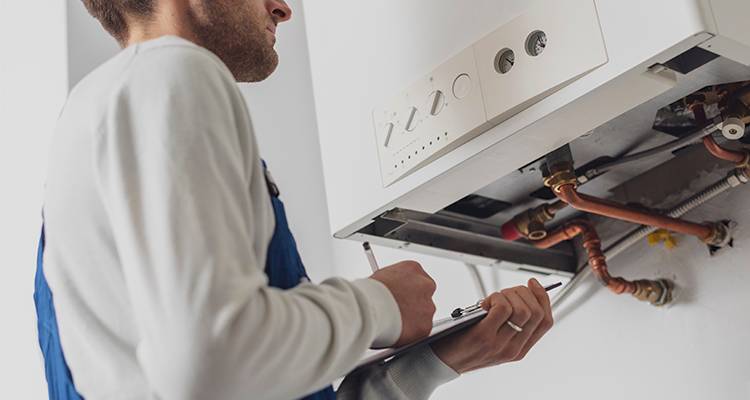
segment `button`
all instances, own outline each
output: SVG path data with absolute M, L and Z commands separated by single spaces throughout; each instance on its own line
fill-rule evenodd
M 406 131 L 411 132 L 416 128 L 417 124 L 417 119 L 418 111 L 416 107 L 412 107 L 407 111 L 407 116 Z
M 453 83 L 453 92 L 454 96 L 458 99 L 462 99 L 466 97 L 470 94 L 472 87 L 472 82 L 471 78 L 468 74 L 464 73 L 456 77 Z
M 442 91 L 436 90 L 431 93 L 428 100 L 428 105 L 430 112 L 431 116 L 437 116 L 444 109 L 445 105 L 445 96 Z
M 394 123 L 387 123 L 385 126 L 386 137 L 384 143 L 384 147 L 388 147 L 390 142 L 394 127 Z

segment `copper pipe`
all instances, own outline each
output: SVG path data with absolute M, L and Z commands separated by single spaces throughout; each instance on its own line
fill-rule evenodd
M 746 152 L 729 150 L 722 147 L 718 144 L 712 136 L 707 136 L 703 138 L 703 143 L 707 150 L 714 156 L 723 160 L 729 161 L 741 166 L 748 163 L 748 159 L 750 158 L 750 153 Z
M 564 241 L 571 240 L 580 234 L 583 230 L 581 226 L 585 221 L 572 221 L 574 222 L 567 223 L 560 228 L 548 235 L 546 238 L 533 242 L 534 246 L 541 249 L 548 249 Z
M 612 277 L 609 273 L 605 255 L 602 250 L 601 241 L 594 227 L 590 222 L 582 220 L 576 220 L 565 224 L 542 240 L 534 242 L 535 246 L 542 249 L 547 249 L 564 241 L 572 239 L 579 235 L 583 235 L 583 246 L 587 252 L 588 262 L 599 281 L 610 290 L 617 294 L 629 293 L 640 300 L 648 301 L 657 306 L 663 305 L 671 301 L 672 284 L 665 280 L 644 280 L 632 281 L 619 277 Z
M 578 193 L 574 184 L 563 184 L 553 190 L 560 199 L 576 209 L 594 214 L 638 224 L 651 226 L 671 231 L 695 236 L 705 242 L 711 242 L 716 235 L 713 225 L 695 223 L 650 212 L 639 210 L 595 197 Z
M 601 248 L 601 241 L 595 229 L 589 222 L 581 220 L 576 220 L 566 224 L 541 241 L 534 243 L 537 248 L 547 249 L 563 241 L 570 240 L 579 235 L 583 235 L 583 246 L 587 253 L 589 263 L 594 273 L 603 285 L 608 287 L 612 291 L 618 294 L 627 293 L 634 294 L 637 288 L 635 283 L 618 277 L 613 277 L 609 274 L 606 259 Z
M 568 205 L 564 202 L 560 200 L 558 200 L 554 202 L 547 205 L 548 210 L 553 214 L 555 214 L 560 211 L 561 211 L 568 207 Z

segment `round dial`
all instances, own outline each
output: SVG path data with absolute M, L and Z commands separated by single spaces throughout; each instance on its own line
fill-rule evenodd
M 472 80 L 470 76 L 466 73 L 462 73 L 455 78 L 452 89 L 454 95 L 458 100 L 462 99 L 466 97 L 471 93 L 472 87 Z
M 534 57 L 539 55 L 545 50 L 547 43 L 547 35 L 542 31 L 534 31 L 528 36 L 526 44 L 526 50 L 529 55 Z
M 495 62 L 495 67 L 496 71 L 502 74 L 508 73 L 512 68 L 515 63 L 515 53 L 510 49 L 504 49 L 499 52 L 496 57 Z

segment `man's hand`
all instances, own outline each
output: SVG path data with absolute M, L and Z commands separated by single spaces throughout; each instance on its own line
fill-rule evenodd
M 506 289 L 491 295 L 483 301 L 482 307 L 489 311 L 487 316 L 474 327 L 447 337 L 432 344 L 433 351 L 445 363 L 459 373 L 519 360 L 523 359 L 531 348 L 553 325 L 553 321 L 549 297 L 536 278 L 528 281 L 528 287 L 520 286 Z M 509 320 L 522 329 L 519 333 L 505 322 Z
M 396 347 L 407 344 L 427 336 L 431 332 L 433 316 L 436 310 L 432 297 L 436 289 L 436 285 L 434 281 L 423 269 L 419 263 L 412 261 L 403 261 L 375 272 L 370 278 L 381 281 L 390 291 L 399 307 L 402 321 L 402 329 L 400 337 L 394 345 Z

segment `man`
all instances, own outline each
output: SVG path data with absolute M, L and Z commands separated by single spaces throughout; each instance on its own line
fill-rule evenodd
M 45 198 L 45 235 L 40 246 L 36 299 L 51 398 L 213 399 L 370 398 L 409 399 L 427 398 L 437 386 L 467 371 L 522 358 L 552 325 L 549 299 L 537 281 L 494 294 L 483 302 L 489 316 L 470 330 L 416 350 L 392 364 L 347 377 L 335 395 L 329 383 L 350 371 L 368 348 L 403 345 L 428 335 L 435 308 L 431 298 L 436 285 L 417 263 L 408 261 L 385 268 L 368 278 L 351 282 L 333 278 L 318 285 L 310 284 L 289 232 L 278 193 L 259 156 L 248 112 L 235 82 L 260 82 L 276 69 L 275 32 L 278 24 L 290 19 L 292 10 L 281 0 L 83 0 L 88 9 L 125 49 L 85 78 L 71 93 L 56 128 Z

